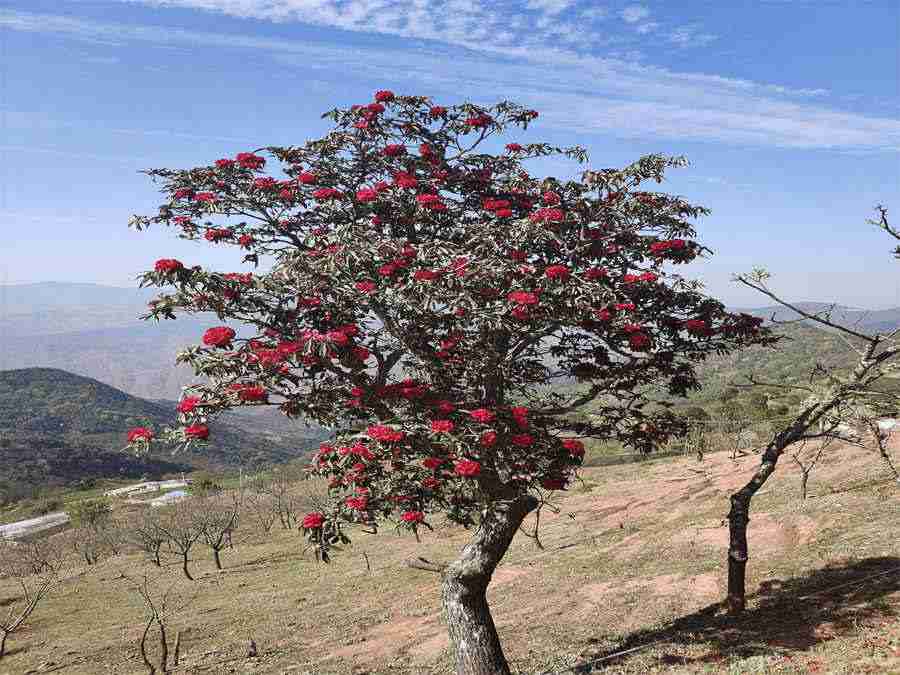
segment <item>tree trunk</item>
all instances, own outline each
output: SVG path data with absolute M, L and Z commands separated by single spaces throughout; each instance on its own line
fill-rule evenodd
M 187 579 L 192 581 L 195 579 L 191 575 L 188 568 L 188 552 L 186 551 L 182 553 L 183 564 L 182 566 L 183 572 Z
M 489 511 L 483 513 L 481 522 L 471 541 L 464 547 L 459 558 L 449 565 L 444 573 L 442 597 L 451 642 L 456 652 L 456 675 L 509 675 L 510 669 L 502 650 L 499 639 L 486 599 L 486 591 L 493 572 L 507 550 L 520 525 L 528 513 L 538 506 L 537 499 L 531 496 L 521 496 L 509 501 L 495 502 Z
M 801 500 L 805 501 L 807 497 L 808 485 L 808 479 L 809 475 L 808 472 L 802 472 L 801 477 Z
M 774 471 L 781 451 L 770 447 L 764 453 L 760 467 L 749 482 L 731 497 L 731 508 L 728 516 L 729 524 L 728 579 L 728 595 L 727 600 L 729 612 L 735 615 L 744 611 L 746 603 L 746 587 L 745 583 L 746 567 L 748 559 L 747 526 L 749 522 L 749 511 L 752 498 Z
M 154 556 L 154 563 L 157 567 L 161 567 L 160 550 L 160 546 L 155 547 Z
M 159 658 L 161 673 L 168 673 L 168 649 L 167 638 L 163 621 L 159 618 L 157 618 L 158 628 L 159 626 L 160 652 Z
M 2 635 L 0 635 L 0 659 L 4 658 L 5 652 L 5 647 L 8 634 L 6 631 L 3 631 Z
M 215 565 L 218 570 L 223 570 L 222 563 L 221 563 L 219 550 L 217 548 L 213 548 L 213 553 Z

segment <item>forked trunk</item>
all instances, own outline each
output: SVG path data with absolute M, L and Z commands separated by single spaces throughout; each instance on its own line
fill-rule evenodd
M 537 506 L 537 500 L 530 495 L 503 502 L 497 502 L 482 516 L 482 520 L 472 539 L 463 549 L 459 558 L 449 565 L 443 575 L 442 600 L 447 620 L 450 640 L 454 649 L 457 675 L 509 675 L 510 671 L 486 599 L 486 591 L 493 573 L 527 514 Z

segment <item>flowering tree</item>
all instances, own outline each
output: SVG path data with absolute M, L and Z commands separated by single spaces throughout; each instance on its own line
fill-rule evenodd
M 174 318 L 177 312 L 210 312 L 254 331 L 244 338 L 227 325 L 210 327 L 199 345 L 178 356 L 204 378 L 179 403 L 182 425 L 159 438 L 189 443 L 209 436 L 208 422 L 216 413 L 240 405 L 278 405 L 285 415 L 312 420 L 335 429 L 335 440 L 319 449 L 311 470 L 330 481 L 331 506 L 303 517 L 304 534 L 326 562 L 330 545 L 344 541 L 351 522 L 374 529 L 391 522 L 415 533 L 437 512 L 475 531 L 458 558 L 443 569 L 443 600 L 460 673 L 509 673 L 485 599 L 487 584 L 524 518 L 551 492 L 564 489 L 584 457 L 583 437 L 613 438 L 645 451 L 679 430 L 677 420 L 653 402 L 654 389 L 682 395 L 697 386 L 694 369 L 706 356 L 767 339 L 756 318 L 732 314 L 669 269 L 701 255 L 690 220 L 706 212 L 680 198 L 638 189 L 646 181 L 661 182 L 666 169 L 684 161 L 651 155 L 621 170 L 586 171 L 579 180 L 539 179 L 526 171 L 527 161 L 558 154 L 584 162 L 582 148 L 559 149 L 542 143 L 499 145 L 493 138 L 508 128 L 526 129 L 538 114 L 505 101 L 492 107 L 435 105 L 428 99 L 379 91 L 373 103 L 327 113 L 335 128 L 325 137 L 297 147 L 270 147 L 188 170 L 152 170 L 166 198 L 157 216 L 133 218 L 133 227 L 172 226 L 185 238 L 241 247 L 257 272 L 218 273 L 165 258 L 143 277 L 143 284 L 174 288 L 153 302 L 149 318 Z M 153 440 L 153 431 L 141 429 L 133 440 L 141 446 Z M 574 421 L 574 412 L 590 409 L 591 423 Z

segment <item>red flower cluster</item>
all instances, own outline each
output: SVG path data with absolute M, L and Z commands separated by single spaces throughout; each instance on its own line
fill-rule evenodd
M 318 179 L 317 175 L 313 173 L 309 172 L 301 172 L 297 177 L 298 182 L 304 185 L 311 185 L 316 183 Z
M 204 334 L 202 340 L 205 345 L 213 347 L 224 348 L 230 347 L 232 341 L 236 335 L 235 331 L 231 328 L 226 326 L 221 326 L 208 329 Z
M 192 412 L 201 402 L 201 398 L 196 396 L 188 396 L 180 401 L 177 407 L 178 412 L 186 414 Z
M 185 428 L 184 432 L 187 437 L 197 439 L 207 439 L 209 436 L 209 429 L 207 425 L 203 424 L 195 424 Z
M 492 411 L 484 408 L 480 408 L 470 412 L 470 416 L 479 423 L 487 424 L 493 422 L 497 415 Z
M 385 425 L 373 425 L 368 428 L 366 433 L 371 439 L 383 442 L 397 442 L 402 441 L 405 437 L 404 432 L 397 430 Z
M 471 460 L 459 460 L 454 467 L 454 471 L 457 475 L 470 478 L 479 476 L 481 470 L 481 465 L 479 462 Z
M 660 255 L 672 250 L 680 250 L 685 248 L 687 244 L 686 240 L 678 239 L 673 239 L 671 240 L 666 240 L 652 243 L 649 247 L 650 252 L 655 255 Z
M 387 102 L 391 101 L 395 98 L 395 94 L 389 90 L 380 90 L 376 92 L 374 97 L 376 102 Z
M 555 208 L 542 208 L 535 211 L 528 216 L 530 220 L 535 223 L 542 223 L 561 222 L 564 218 L 564 213 L 561 209 Z
M 205 231 L 204 238 L 213 243 L 232 238 L 233 234 L 232 230 L 225 228 L 212 228 Z
M 415 188 L 418 184 L 417 179 L 412 175 L 406 172 L 397 172 L 393 178 L 394 184 L 398 187 L 408 189 Z
M 155 262 L 154 268 L 156 272 L 168 274 L 183 269 L 183 265 L 178 259 L 160 259 Z
M 303 528 L 308 530 L 321 528 L 324 522 L 325 518 L 322 513 L 314 512 L 305 515 L 301 524 Z
M 420 511 L 406 511 L 401 514 L 401 518 L 405 523 L 414 524 L 420 523 L 424 522 L 425 518 L 425 514 Z
M 321 188 L 314 191 L 312 195 L 316 200 L 321 201 L 338 199 L 342 196 L 340 191 L 334 188 Z
M 421 194 L 416 197 L 417 203 L 424 208 L 436 211 L 445 211 L 447 207 L 446 203 L 436 194 Z
M 568 438 L 562 441 L 562 445 L 568 450 L 570 455 L 575 458 L 580 458 L 584 456 L 585 452 L 585 446 L 580 440 Z
M 143 427 L 136 427 L 129 430 L 127 437 L 128 443 L 132 443 L 138 441 L 150 441 L 153 437 L 153 433 L 150 429 Z
M 268 397 L 267 391 L 264 387 L 257 385 L 244 385 L 240 384 L 234 386 L 233 390 L 237 392 L 239 400 L 247 402 L 257 402 L 266 401 Z
M 551 265 L 545 269 L 545 276 L 549 279 L 559 279 L 564 281 L 570 277 L 570 269 L 564 265 Z
M 537 294 L 525 291 L 513 291 L 508 294 L 507 298 L 509 301 L 522 306 L 529 306 L 536 305 L 540 302 Z
M 264 158 L 249 152 L 243 152 L 237 154 L 235 159 L 240 167 L 253 170 L 262 168 L 266 162 Z
M 431 423 L 431 428 L 432 432 L 437 433 L 449 433 L 453 431 L 455 424 L 450 420 L 433 420 Z

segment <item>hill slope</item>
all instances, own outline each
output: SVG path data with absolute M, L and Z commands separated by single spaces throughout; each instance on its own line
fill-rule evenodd
M 287 461 L 297 457 L 316 443 L 321 433 L 298 425 L 294 428 L 279 427 L 276 433 L 249 433 L 242 429 L 254 426 L 267 426 L 267 414 L 260 411 L 225 418 L 215 424 L 211 444 L 176 456 L 162 452 L 142 460 L 122 451 L 127 430 L 138 425 L 160 426 L 172 423 L 175 418 L 174 406 L 137 398 L 96 380 L 49 368 L 29 368 L 0 372 L 0 481 L 37 484 L 69 484 L 88 477 L 138 477 L 143 474 L 158 475 L 197 468 L 219 468 Z

